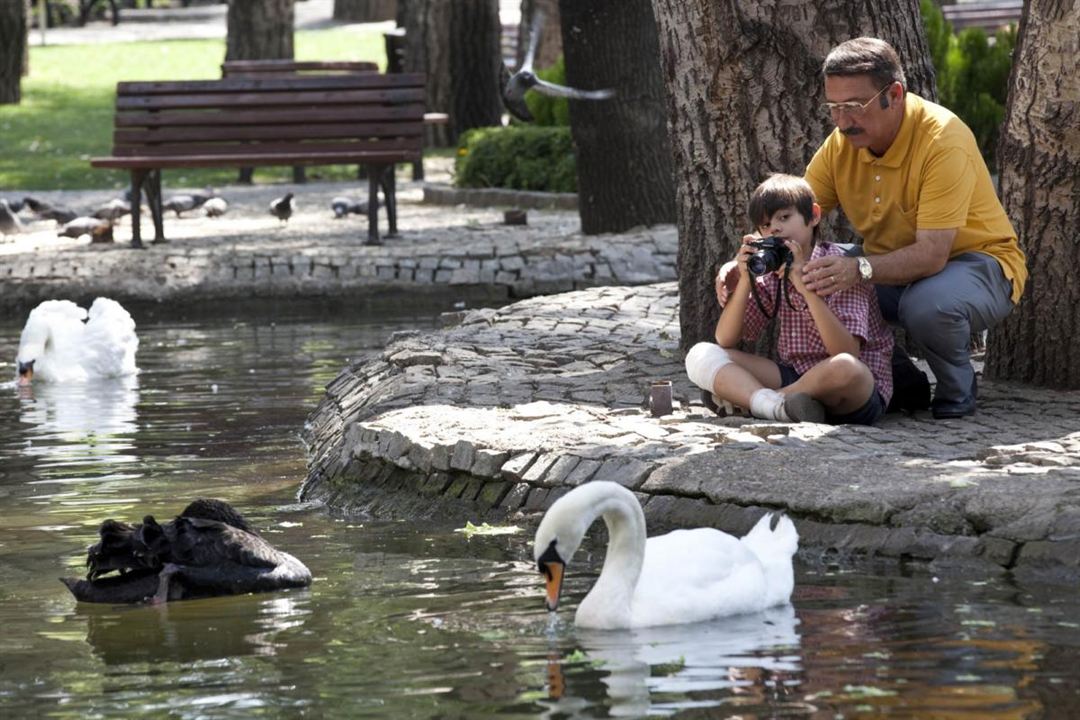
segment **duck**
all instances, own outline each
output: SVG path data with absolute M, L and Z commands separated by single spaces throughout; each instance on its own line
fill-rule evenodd
M 143 603 L 160 604 L 173 601 L 305 587 L 313 581 L 309 569 L 294 556 L 278 550 L 259 535 L 229 503 L 215 499 L 199 499 L 189 504 L 173 521 L 158 523 L 151 514 L 135 525 L 107 518 L 99 528 L 99 542 L 87 549 L 87 579 L 61 578 L 77 601 L 95 603 Z
M 138 373 L 134 358 L 138 348 L 134 319 L 116 300 L 100 297 L 93 302 L 88 311 L 69 300 L 46 300 L 31 311 L 22 332 L 16 360 L 18 385 L 29 385 L 31 381 L 56 382 L 88 381 L 93 378 L 118 377 Z
M 582 628 L 623 629 L 699 622 L 721 617 L 756 612 L 788 603 L 794 586 L 792 559 L 798 547 L 798 535 L 792 520 L 781 515 L 773 528 L 773 515 L 767 512 L 744 537 L 738 538 L 713 528 L 682 529 L 647 539 L 644 514 L 633 492 L 615 482 L 595 481 L 578 486 L 552 504 L 541 521 L 534 538 L 534 557 L 538 570 L 546 579 L 546 607 L 554 613 L 558 607 L 565 571 L 594 520 L 602 517 L 608 529 L 609 541 L 604 564 L 598 580 L 576 609 L 575 625 Z

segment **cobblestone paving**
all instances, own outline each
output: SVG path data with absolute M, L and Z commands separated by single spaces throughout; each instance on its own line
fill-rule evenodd
M 766 423 L 743 417 L 717 418 L 698 403 L 698 393 L 685 378 L 678 346 L 678 299 L 674 282 L 634 288 L 608 287 L 528 300 L 499 309 L 462 313 L 458 324 L 434 335 L 410 334 L 397 337 L 378 360 L 350 367 L 332 384 L 306 430 L 312 456 L 305 496 L 322 498 L 345 513 L 436 515 L 450 513 L 499 518 L 540 511 L 572 486 L 590 479 L 614 479 L 641 493 L 653 526 L 704 524 L 745 531 L 764 508 L 783 508 L 795 517 L 808 553 L 877 555 L 1045 576 L 1068 576 L 1076 571 L 1080 518 L 1080 395 L 981 381 L 979 414 L 964 420 L 935 421 L 928 415 L 891 415 L 877 427 Z M 673 380 L 676 411 L 655 419 L 644 408 L 648 384 L 655 379 Z
M 325 183 L 225 188 L 220 193 L 231 204 L 225 217 L 208 218 L 195 211 L 178 218 L 167 212 L 164 227 L 169 242 L 131 250 L 129 219 L 115 229 L 114 243 L 90 244 L 88 239 L 58 238 L 52 221 L 28 222 L 23 233 L 0 240 L 0 305 L 26 307 L 48 298 L 92 299 L 97 293 L 125 299 L 162 301 L 222 297 L 286 297 L 384 294 L 388 291 L 442 292 L 467 286 L 485 286 L 494 297 L 518 298 L 601 285 L 648 283 L 674 279 L 678 233 L 669 225 L 614 235 L 583 236 L 576 211 L 529 209 L 527 226 L 503 225 L 503 209 L 423 204 L 421 183 L 403 182 L 399 194 L 399 238 L 385 238 L 382 246 L 366 246 L 367 218 L 351 215 L 336 221 L 329 204 L 338 194 L 360 199 L 359 183 Z M 54 192 L 33 194 L 86 212 L 112 198 L 113 192 Z M 267 212 L 268 202 L 290 190 L 296 194 L 297 211 L 285 226 Z M 153 235 L 148 217 L 143 217 L 143 233 Z M 21 193 L 0 193 L 0 197 L 21 198 Z M 386 231 L 385 213 L 381 212 L 380 229 Z

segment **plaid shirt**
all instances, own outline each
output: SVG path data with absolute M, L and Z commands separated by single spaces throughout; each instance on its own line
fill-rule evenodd
M 893 346 L 893 335 L 883 319 L 873 286 L 861 281 L 852 288 L 832 294 L 824 299 L 830 309 L 848 331 L 860 341 L 860 360 L 868 366 L 875 380 L 877 389 L 887 405 L 893 392 L 891 361 Z M 762 304 L 770 312 L 776 304 L 779 324 L 777 352 L 781 363 L 792 367 L 801 374 L 830 357 L 805 300 L 787 279 L 787 296 L 796 309 L 792 309 L 779 293 L 781 279 L 772 273 L 754 279 Z M 753 342 L 767 326 L 768 320 L 751 296 L 748 303 L 743 330 L 743 339 Z M 830 243 L 818 242 L 812 252 L 810 259 L 827 256 L 843 256 L 843 251 Z

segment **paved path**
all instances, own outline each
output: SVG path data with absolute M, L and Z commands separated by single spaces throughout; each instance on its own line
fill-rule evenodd
M 581 236 L 577 211 L 529 209 L 527 226 L 503 225 L 504 208 L 424 204 L 421 182 L 399 182 L 399 238 L 385 238 L 383 246 L 366 246 L 367 218 L 353 215 L 337 221 L 329 205 L 338 194 L 361 199 L 360 183 L 311 183 L 303 185 L 235 186 L 218 189 L 230 205 L 225 217 L 208 218 L 197 212 L 178 218 L 165 214 L 166 244 L 149 244 L 145 250 L 131 250 L 129 218 L 115 229 L 113 244 L 91 244 L 89 238 L 58 238 L 53 221 L 28 221 L 22 233 L 0 238 L 0 308 L 23 311 L 45 299 L 64 297 L 85 302 L 102 293 L 123 301 L 182 302 L 223 297 L 271 297 L 382 296 L 391 293 L 407 296 L 483 297 L 497 302 L 600 285 L 642 284 L 674 279 L 677 236 L 674 226 L 644 228 L 619 235 Z M 111 198 L 113 192 L 33 192 L 38 197 L 86 212 Z M 268 213 L 269 201 L 289 191 L 296 193 L 297 210 L 286 226 Z M 429 162 L 429 177 L 448 179 L 448 161 Z M 144 240 L 153 237 L 148 215 L 143 215 Z M 0 192 L 0 197 L 19 199 L 25 192 Z M 379 229 L 387 230 L 384 211 Z

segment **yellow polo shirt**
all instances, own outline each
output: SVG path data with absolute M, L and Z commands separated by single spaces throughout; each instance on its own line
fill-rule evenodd
M 990 175 L 970 129 L 949 110 L 909 92 L 905 95 L 905 112 L 898 135 L 883 157 L 876 157 L 866 148 L 856 150 L 836 128 L 819 148 L 804 174 L 825 214 L 839 204 L 855 229 L 862 235 L 867 255 L 886 253 L 914 243 L 916 229 L 958 229 L 949 257 L 968 252 L 982 252 L 995 258 L 1012 284 L 1012 302 L 1019 302 L 1027 277 L 1025 258 L 1014 231 L 995 192 Z

